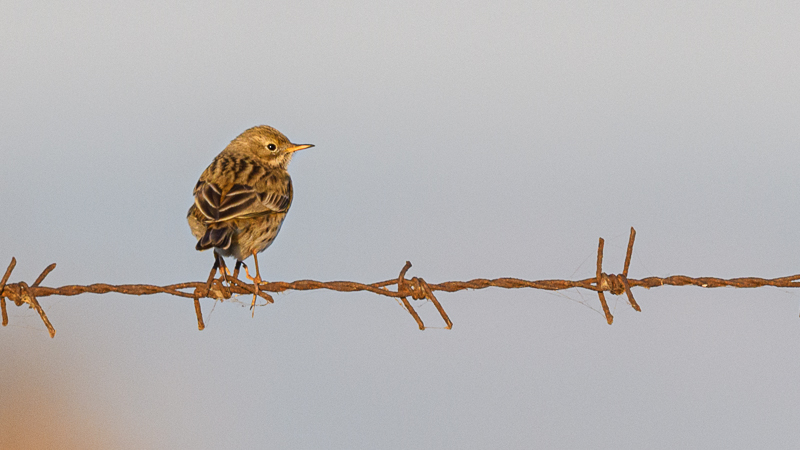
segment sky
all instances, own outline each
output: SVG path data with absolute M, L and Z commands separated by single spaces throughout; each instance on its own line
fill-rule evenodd
M 196 180 L 215 155 L 243 130 L 261 124 L 275 126 L 294 142 L 316 144 L 295 156 L 289 168 L 295 191 L 293 205 L 274 244 L 259 257 L 263 278 L 284 281 L 303 279 L 372 282 L 395 278 L 407 259 L 414 264 L 408 274 L 434 283 L 475 278 L 580 279 L 594 276 L 598 237 L 605 238 L 605 272 L 621 272 L 630 226 L 638 231 L 629 277 L 668 276 L 777 277 L 800 273 L 800 180 L 796 173 L 800 158 L 800 6 L 795 2 L 282 1 L 268 2 L 0 2 L 0 266 L 17 257 L 11 281 L 31 282 L 51 262 L 59 265 L 43 284 L 137 283 L 161 285 L 206 279 L 213 256 L 198 251 L 185 219 Z M 198 332 L 191 301 L 171 296 L 86 295 L 40 299 L 58 334 L 51 340 L 34 310 L 9 306 L 10 324 L 0 330 L 0 447 L 157 449 L 282 448 L 304 449 L 561 448 L 796 448 L 800 443 L 800 293 L 792 289 L 634 288 L 642 312 L 632 311 L 624 297 L 607 296 L 616 321 L 607 326 L 594 292 L 485 289 L 438 295 L 455 327 L 421 331 L 396 301 L 370 293 L 283 292 L 251 318 L 247 296 L 225 302 L 201 301 L 207 328 Z M 442 326 L 432 303 L 414 302 L 427 324 Z

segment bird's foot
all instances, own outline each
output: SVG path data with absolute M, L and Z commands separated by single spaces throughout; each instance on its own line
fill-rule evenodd
M 225 299 L 229 299 L 232 295 L 230 289 L 231 284 L 227 277 L 230 276 L 230 272 L 226 265 L 223 257 L 215 250 L 214 252 L 215 262 L 208 280 L 207 289 L 211 289 L 211 284 L 218 269 L 220 274 L 219 284 L 222 291 L 222 297 Z M 227 288 L 225 285 L 227 283 Z
M 258 273 L 253 278 L 249 273 L 248 267 L 243 263 L 241 264 L 245 269 L 247 279 L 253 282 L 254 286 L 254 290 L 253 299 L 251 303 L 251 308 L 250 308 L 252 312 L 251 317 L 254 317 L 254 309 L 256 302 L 260 289 L 259 284 L 263 281 Z

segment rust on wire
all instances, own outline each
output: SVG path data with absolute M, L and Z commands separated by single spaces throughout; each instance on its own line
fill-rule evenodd
M 605 291 L 615 295 L 625 294 L 632 308 L 637 311 L 642 311 L 630 289 L 634 287 L 682 286 L 754 288 L 766 286 L 789 288 L 800 288 L 800 275 L 769 279 L 751 277 L 727 279 L 708 277 L 695 278 L 681 275 L 666 277 L 650 277 L 642 279 L 629 279 L 628 274 L 636 231 L 632 227 L 622 274 L 608 274 L 602 271 L 604 240 L 599 239 L 595 277 L 580 280 L 539 280 L 531 281 L 514 278 L 476 279 L 465 281 L 448 281 L 433 285 L 418 277 L 407 279 L 406 275 L 412 264 L 407 261 L 397 278 L 370 284 L 347 281 L 322 282 L 311 280 L 300 280 L 292 282 L 261 282 L 258 287 L 238 280 L 236 270 L 233 275 L 222 274 L 216 279 L 213 271 L 205 282 L 189 282 L 163 286 L 137 284 L 119 285 L 99 284 L 83 285 L 71 285 L 53 288 L 40 285 L 46 276 L 55 269 L 55 263 L 48 266 L 30 286 L 23 282 L 7 283 L 16 264 L 16 258 L 12 259 L 0 282 L 0 306 L 4 327 L 8 322 L 5 299 L 7 298 L 17 306 L 25 304 L 37 311 L 52 337 L 56 332 L 37 299 L 53 295 L 72 296 L 87 293 L 101 294 L 111 292 L 133 295 L 149 295 L 163 293 L 193 300 L 199 331 L 205 328 L 199 299 L 208 298 L 218 300 L 230 299 L 234 295 L 248 294 L 257 295 L 269 303 L 275 302 L 270 294 L 291 290 L 302 291 L 324 289 L 342 292 L 368 291 L 380 295 L 397 299 L 410 314 L 421 330 L 428 329 L 408 299 L 431 301 L 449 330 L 453 324 L 433 291 L 454 292 L 470 289 L 480 289 L 495 287 L 507 289 L 528 288 L 554 291 L 575 288 L 579 288 L 597 292 L 607 323 L 612 325 L 613 319 L 605 297 Z
M 16 259 L 12 257 L 11 263 L 9 265 L 4 275 L 0 281 L 0 307 L 2 314 L 2 325 L 7 327 L 8 321 L 7 310 L 6 308 L 5 297 L 3 294 L 6 284 L 16 264 Z

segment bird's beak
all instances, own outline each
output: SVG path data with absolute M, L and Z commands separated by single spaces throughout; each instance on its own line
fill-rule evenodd
M 312 147 L 314 147 L 314 145 L 310 144 L 304 144 L 300 145 L 292 144 L 293 145 L 286 150 L 287 153 L 291 153 Z

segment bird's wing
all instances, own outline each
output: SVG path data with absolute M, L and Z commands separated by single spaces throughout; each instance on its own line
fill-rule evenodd
M 266 182 L 258 183 L 254 186 L 243 184 L 234 184 L 226 191 L 221 189 L 216 183 L 200 181 L 195 188 L 195 204 L 202 214 L 210 221 L 216 222 L 273 212 L 284 212 L 288 210 L 292 199 L 292 189 L 290 177 L 274 178 Z

